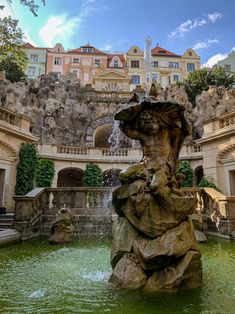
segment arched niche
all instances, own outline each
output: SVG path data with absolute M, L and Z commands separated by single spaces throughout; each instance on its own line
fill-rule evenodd
M 79 168 L 75 168 L 69 167 L 71 168 L 65 168 L 61 170 L 58 172 L 57 187 L 78 187 L 82 186 L 82 181 L 84 173 L 84 170 L 83 170 Z
M 109 169 L 104 171 L 103 174 L 103 186 L 110 187 L 120 186 L 120 182 L 118 178 L 119 174 L 121 171 L 121 169 L 115 168 L 111 169 Z
M 201 180 L 204 175 L 204 171 L 202 166 L 200 165 L 201 166 L 196 167 L 194 171 L 194 186 L 198 186 L 198 184 L 199 184 Z
M 102 147 L 106 148 L 110 147 L 110 145 L 108 141 L 109 138 L 112 133 L 112 130 L 113 124 L 109 123 L 111 124 L 106 124 L 99 127 L 95 130 L 94 135 L 94 146 L 97 147 Z

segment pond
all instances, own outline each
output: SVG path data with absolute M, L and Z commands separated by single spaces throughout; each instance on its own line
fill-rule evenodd
M 78 240 L 72 244 L 64 246 L 55 246 L 49 245 L 46 239 L 37 239 L 0 248 L 0 313 L 8 314 L 41 313 L 59 314 L 84 313 L 141 314 L 145 313 L 172 314 L 184 313 L 223 314 L 235 313 L 235 242 L 219 239 L 209 239 L 208 243 L 201 245 L 204 277 L 202 288 L 191 291 L 168 295 L 162 294 L 151 296 L 143 295 L 139 292 L 126 292 L 115 289 L 108 284 L 108 280 L 111 273 L 111 269 L 109 261 L 111 242 L 105 239 L 89 240 Z

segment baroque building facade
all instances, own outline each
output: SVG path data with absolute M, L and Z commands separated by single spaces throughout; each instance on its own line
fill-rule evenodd
M 29 44 L 25 45 L 29 61 L 29 65 L 26 74 L 31 78 L 35 78 L 41 74 L 47 74 L 51 72 L 55 72 L 58 78 L 62 75 L 69 73 L 80 80 L 82 85 L 89 84 L 97 90 L 127 91 L 131 91 L 138 86 L 145 89 L 147 79 L 144 58 L 144 52 L 137 46 L 133 46 L 125 53 L 108 53 L 101 51 L 88 43 L 88 44 L 75 49 L 65 51 L 61 43 L 57 43 L 53 48 L 36 48 Z M 177 55 L 157 45 L 151 50 L 152 58 L 152 80 L 165 87 L 177 81 L 185 79 L 191 71 L 196 70 L 200 68 L 200 58 L 193 49 L 187 49 L 183 55 Z

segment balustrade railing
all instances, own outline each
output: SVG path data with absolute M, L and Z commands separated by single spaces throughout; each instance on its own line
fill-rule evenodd
M 1 107 L 0 108 L 0 120 L 12 125 L 19 127 L 20 125 L 20 119 L 18 115 L 5 108 Z
M 69 146 L 57 146 L 57 153 L 61 154 L 65 154 L 80 155 L 89 155 L 89 148 L 85 147 Z
M 224 128 L 235 124 L 235 112 L 233 112 L 224 116 L 219 119 L 219 126 L 220 128 Z

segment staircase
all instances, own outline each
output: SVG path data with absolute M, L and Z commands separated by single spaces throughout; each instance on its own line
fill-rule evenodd
M 11 229 L 13 229 L 13 223 L 14 217 L 14 213 L 9 213 L 5 214 L 0 214 L 0 230 Z

